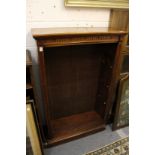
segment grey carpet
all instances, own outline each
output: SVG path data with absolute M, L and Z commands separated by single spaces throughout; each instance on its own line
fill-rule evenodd
M 63 144 L 53 147 L 49 148 L 44 150 L 45 155 L 81 155 L 83 154 L 97 149 L 115 141 L 121 138 L 123 138 L 129 135 L 129 128 L 127 127 L 120 129 L 121 130 L 112 131 L 110 126 L 108 125 L 104 131 L 96 133 L 86 137 Z

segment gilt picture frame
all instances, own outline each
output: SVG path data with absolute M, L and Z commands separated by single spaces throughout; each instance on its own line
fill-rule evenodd
M 89 7 L 104 8 L 111 8 L 124 9 L 128 9 L 129 7 L 129 0 L 65 0 L 65 6 L 70 7 Z
M 37 124 L 35 120 L 35 113 L 33 109 L 34 105 L 34 101 L 33 100 L 29 100 L 28 102 L 27 100 L 26 107 L 26 153 L 28 154 L 41 155 L 45 154 L 43 152 L 43 150 L 40 138 L 39 137 L 38 128 Z

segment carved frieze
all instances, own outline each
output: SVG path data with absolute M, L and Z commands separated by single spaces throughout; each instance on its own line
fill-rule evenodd
M 47 47 L 54 46 L 61 46 L 68 45 L 81 44 L 85 43 L 83 44 L 96 43 L 111 43 L 118 42 L 119 40 L 119 36 L 117 35 L 92 35 L 94 36 L 90 35 L 92 36 L 63 36 L 56 38 L 58 37 L 49 37 L 42 39 L 38 39 L 38 45 L 41 46 Z

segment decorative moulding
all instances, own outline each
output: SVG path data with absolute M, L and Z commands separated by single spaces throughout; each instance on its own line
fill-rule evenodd
M 129 0 L 65 0 L 65 6 L 74 7 L 96 7 L 109 8 L 113 8 L 124 9 L 128 9 L 129 7 Z

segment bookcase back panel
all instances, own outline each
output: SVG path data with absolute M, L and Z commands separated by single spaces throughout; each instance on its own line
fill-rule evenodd
M 67 116 L 94 110 L 98 111 L 98 109 L 104 109 L 104 105 L 103 103 L 106 98 L 107 87 L 106 86 L 110 80 L 112 72 L 109 67 L 113 65 L 117 44 L 92 44 L 90 45 L 78 45 L 57 47 L 45 48 L 44 51 L 45 65 L 47 81 L 48 93 L 50 105 L 50 113 L 51 119 L 56 119 Z M 98 97 L 98 93 L 101 94 L 100 99 Z

